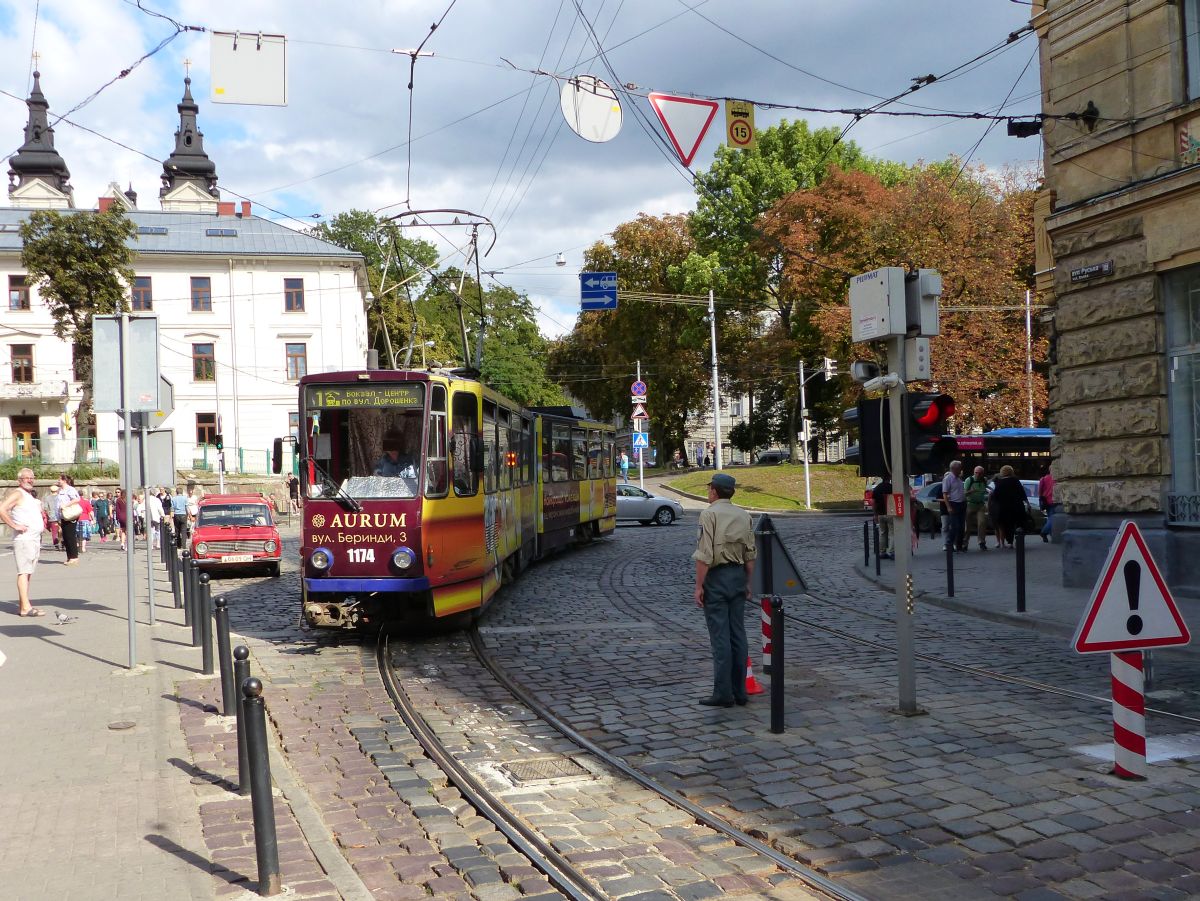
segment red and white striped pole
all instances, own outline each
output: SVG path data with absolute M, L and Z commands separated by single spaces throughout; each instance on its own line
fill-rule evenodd
M 761 622 L 762 644 L 762 670 L 767 676 L 771 674 L 772 633 L 771 626 L 771 602 L 769 596 L 764 595 L 761 600 Z
M 1145 709 L 1143 655 L 1141 651 L 1110 653 L 1113 718 L 1114 750 L 1114 763 L 1113 774 L 1123 779 L 1142 780 L 1146 779 L 1146 766 Z

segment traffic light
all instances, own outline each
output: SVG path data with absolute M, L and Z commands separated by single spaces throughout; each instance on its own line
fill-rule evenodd
M 215 448 L 219 451 L 223 451 L 223 436 L 220 432 L 215 435 L 214 442 Z
M 903 394 L 904 402 L 909 474 L 943 473 L 958 453 L 957 441 L 946 433 L 948 419 L 956 412 L 953 398 L 946 394 L 914 392 Z
M 846 455 L 846 462 L 857 462 L 861 476 L 885 476 L 889 473 L 890 443 L 890 410 L 887 398 L 861 398 L 856 407 L 845 410 L 842 418 L 848 425 L 859 429 L 859 443 L 849 448 Z
M 837 364 L 835 360 L 828 357 L 824 357 L 822 367 L 825 380 L 828 381 L 832 379 L 837 373 Z

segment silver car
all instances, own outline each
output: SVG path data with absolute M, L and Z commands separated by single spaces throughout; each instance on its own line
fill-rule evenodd
M 659 525 L 669 525 L 684 514 L 680 503 L 673 499 L 657 495 L 631 484 L 617 483 L 617 520 L 635 520 L 647 525 L 653 522 Z

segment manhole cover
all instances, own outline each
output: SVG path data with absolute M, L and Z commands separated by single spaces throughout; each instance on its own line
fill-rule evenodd
M 501 766 L 515 782 L 526 783 L 537 781 L 575 777 L 588 775 L 588 771 L 573 760 L 564 757 L 505 763 Z
M 117 721 L 108 724 L 108 729 L 115 731 L 127 730 L 132 728 L 137 724 L 132 721 Z

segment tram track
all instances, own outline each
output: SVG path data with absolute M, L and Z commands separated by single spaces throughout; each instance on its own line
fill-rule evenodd
M 433 762 L 481 816 L 485 817 L 559 891 L 571 899 L 605 899 L 612 897 L 597 880 L 591 878 L 550 840 L 531 824 L 472 770 L 471 766 L 458 759 L 428 720 L 428 714 L 445 724 L 445 712 L 424 713 L 404 686 L 405 677 L 398 673 L 392 659 L 393 639 L 381 632 L 374 655 L 385 688 L 403 722 Z M 864 897 L 827 878 L 658 783 L 585 737 L 558 717 L 509 676 L 491 657 L 476 627 L 469 634 L 472 657 L 494 684 L 540 721 L 552 728 L 576 749 L 566 757 L 591 756 L 587 770 L 612 774 L 613 781 L 628 780 L 653 799 L 649 804 L 665 802 L 680 813 L 680 822 L 688 821 L 688 830 L 702 829 L 762 858 L 764 863 L 750 867 L 749 872 L 777 871 L 778 878 L 798 880 L 813 897 L 841 901 L 867 901 Z M 428 681 L 434 666 L 417 666 L 423 680 Z M 662 868 L 669 869 L 674 860 L 668 856 L 662 860 Z M 502 758 L 501 741 L 490 747 Z M 671 841 L 687 842 L 687 838 L 673 834 Z M 701 839 L 699 846 L 712 839 Z

